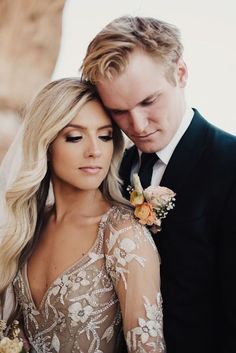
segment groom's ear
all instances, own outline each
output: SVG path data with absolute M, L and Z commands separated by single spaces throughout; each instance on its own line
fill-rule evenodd
M 184 88 L 186 86 L 188 78 L 188 71 L 187 66 L 183 59 L 181 58 L 180 58 L 177 63 L 177 68 L 176 72 L 177 78 L 177 83 L 180 88 Z

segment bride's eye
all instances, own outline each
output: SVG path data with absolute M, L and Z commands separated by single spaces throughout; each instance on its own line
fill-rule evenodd
M 76 142 L 77 142 L 82 139 L 82 136 L 66 136 L 66 142 L 73 142 L 71 143 Z
M 107 134 L 109 135 L 103 135 L 99 136 L 99 140 L 100 139 L 105 142 L 112 140 L 113 138 L 112 134 Z

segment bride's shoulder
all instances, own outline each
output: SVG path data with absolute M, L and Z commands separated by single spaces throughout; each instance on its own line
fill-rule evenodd
M 134 217 L 133 211 L 132 207 L 127 206 L 125 205 L 119 204 L 112 207 L 108 219 L 110 224 L 111 221 L 118 225 L 121 224 L 127 223 L 128 224 L 136 221 Z
M 107 228 L 118 231 L 121 230 L 125 231 L 124 230 L 128 231 L 129 230 L 135 233 L 140 233 L 140 232 L 145 234 L 149 233 L 149 232 L 145 226 L 140 224 L 134 215 L 134 209 L 131 207 L 124 205 L 118 204 L 120 205 L 114 206 L 112 207 L 107 219 L 106 224 L 107 222 Z
M 149 244 L 150 247 L 156 251 L 156 248 L 150 232 L 145 226 L 139 223 L 135 217 L 133 208 L 121 205 L 112 207 L 106 221 L 105 234 L 105 241 L 109 244 L 113 244 L 123 242 L 123 241 L 127 242 L 129 238 L 129 244 L 131 244 L 130 242 L 139 246 L 143 244 Z

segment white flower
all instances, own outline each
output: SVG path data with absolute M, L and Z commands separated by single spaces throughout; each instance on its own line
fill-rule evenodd
M 67 291 L 67 289 L 72 283 L 69 279 L 68 275 L 63 275 L 63 276 L 57 279 L 54 284 L 56 284 L 55 285 L 52 291 L 53 294 L 56 295 L 60 292 L 61 296 L 65 295 Z
M 83 323 L 87 321 L 93 310 L 93 308 L 89 305 L 84 306 L 84 307 L 78 302 L 75 303 L 68 307 L 69 315 L 69 316 L 73 321 L 77 322 L 81 322 Z
M 114 256 L 116 257 L 118 263 L 124 266 L 131 261 L 134 257 L 134 255 L 130 253 L 136 248 L 135 242 L 130 239 L 126 238 L 125 238 L 120 241 L 119 248 L 115 248 L 114 252 Z
M 70 280 L 69 279 L 68 275 L 63 275 L 63 276 L 59 278 L 55 281 L 54 286 L 51 291 L 54 296 L 56 296 L 59 292 L 60 294 L 60 299 L 62 303 L 63 304 L 64 304 L 63 295 L 64 297 L 67 292 L 68 288 L 72 286 L 72 281 Z
M 157 294 L 157 304 L 150 304 L 149 300 L 144 296 L 144 305 L 146 313 L 146 320 L 142 318 L 138 318 L 138 322 L 139 326 L 132 329 L 127 333 L 126 340 L 130 351 L 141 352 L 146 352 L 145 347 L 150 346 L 148 347 L 153 347 L 153 351 L 157 352 L 157 344 L 161 348 L 160 352 L 164 352 L 164 342 L 162 328 L 162 307 L 161 309 L 162 299 L 159 291 Z M 158 337 L 158 344 L 157 339 L 153 340 L 152 337 Z
M 4 337 L 0 342 L 0 353 L 20 353 L 23 347 L 23 342 L 16 338 L 12 340 L 7 337 Z
M 145 321 L 145 320 L 141 318 L 140 317 L 138 321 L 139 323 L 139 327 L 137 327 L 134 329 L 134 333 L 140 335 L 141 337 L 141 341 L 144 345 L 147 342 L 150 336 L 153 337 L 157 337 L 157 326 L 155 321 L 151 320 Z
M 145 296 L 144 298 L 145 302 L 144 307 L 145 305 L 146 315 L 149 320 L 150 320 L 158 322 L 160 315 L 162 312 L 160 308 L 161 308 L 161 298 L 160 300 L 158 296 L 157 299 L 157 304 L 153 304 L 153 305 L 149 303 L 148 299 Z
M 91 283 L 87 280 L 86 275 L 86 271 L 82 270 L 83 271 L 80 271 L 76 277 L 76 282 L 73 286 L 73 290 L 75 290 L 79 288 L 81 287 L 79 286 L 86 286 L 90 284 Z
M 141 184 L 140 179 L 137 173 L 134 173 L 133 175 L 133 179 L 134 189 L 138 194 L 142 194 L 143 192 L 143 188 Z

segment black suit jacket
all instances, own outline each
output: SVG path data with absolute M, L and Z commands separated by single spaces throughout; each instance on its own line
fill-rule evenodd
M 161 185 L 171 188 L 176 194 L 176 205 L 163 222 L 162 231 L 153 237 L 159 251 L 161 259 L 161 289 L 163 298 L 164 332 L 167 348 L 167 353 L 236 353 L 236 292 L 235 288 L 236 258 L 236 137 L 235 137 L 209 124 L 196 110 L 193 119 L 189 127 L 178 144 L 171 158 L 161 181 Z M 127 176 L 130 172 L 132 148 L 125 153 L 121 166 L 120 174 L 127 180 Z M 119 351 L 126 352 L 124 348 Z

